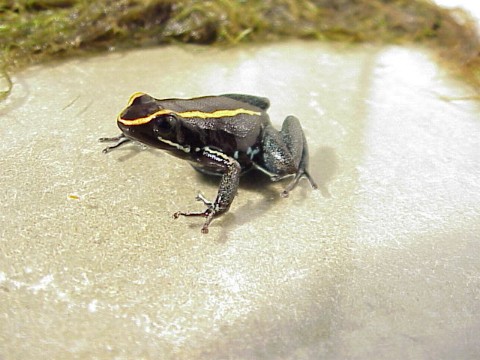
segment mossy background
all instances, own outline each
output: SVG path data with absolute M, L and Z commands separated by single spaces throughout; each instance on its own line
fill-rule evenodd
M 175 1 L 171 0 L 102 0 L 98 1 L 82 0 L 7 0 L 0 4 L 0 45 L 6 96 L 11 86 L 6 72 L 22 68 L 27 65 L 61 57 L 67 57 L 100 52 L 178 42 L 187 43 L 232 45 L 240 43 L 273 41 L 284 38 L 302 38 L 323 41 L 394 43 L 422 43 L 436 50 L 440 60 L 474 86 L 478 93 L 480 86 L 480 41 L 474 20 L 464 12 L 444 10 L 427 0 L 215 0 L 208 1 L 192 0 Z

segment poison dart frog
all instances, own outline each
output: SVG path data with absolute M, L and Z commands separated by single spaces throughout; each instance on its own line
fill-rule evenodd
M 110 146 L 104 149 L 104 153 L 132 141 L 139 142 L 151 147 L 168 151 L 172 155 L 188 161 L 197 170 L 204 173 L 221 176 L 218 192 L 214 201 L 209 201 L 199 193 L 196 199 L 204 203 L 207 208 L 202 212 L 175 212 L 174 219 L 183 216 L 198 216 L 206 218 L 201 233 L 207 233 L 212 219 L 228 210 L 237 193 L 240 176 L 248 170 L 254 168 L 268 175 L 273 182 L 288 177 L 294 177 L 281 193 L 284 198 L 294 189 L 301 178 L 305 177 L 314 189 L 318 187 L 308 172 L 308 149 L 303 130 L 298 119 L 289 115 L 284 121 L 280 132 L 271 125 L 267 111 L 270 104 L 267 98 L 241 94 L 229 94 L 182 99 L 157 99 L 145 93 L 137 92 L 131 96 L 126 107 L 117 117 L 117 124 L 122 133 L 118 137 L 100 138 L 101 142 L 115 142 Z

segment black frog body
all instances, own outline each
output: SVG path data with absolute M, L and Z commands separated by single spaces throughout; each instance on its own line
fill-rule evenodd
M 274 129 L 266 112 L 269 106 L 269 99 L 243 94 L 228 94 L 217 96 L 208 96 L 189 99 L 156 99 L 144 93 L 135 93 L 131 97 L 126 107 L 117 118 L 117 123 L 123 134 L 113 138 L 102 138 L 101 141 L 113 141 L 117 143 L 103 150 L 106 152 L 132 140 L 166 151 L 175 156 L 189 161 L 196 170 L 211 174 L 221 175 L 220 185 L 216 199 L 212 203 L 199 194 L 196 199 L 203 201 L 208 208 L 203 212 L 176 212 L 173 217 L 186 216 L 202 216 L 207 218 L 201 232 L 207 233 L 209 224 L 214 217 L 228 210 L 236 194 L 241 173 L 253 167 L 267 174 L 275 181 L 288 176 L 294 176 L 293 180 L 282 193 L 285 198 L 302 177 L 306 177 L 315 189 L 317 186 L 307 171 L 308 161 L 308 150 L 302 128 L 297 118 L 290 116 L 285 119 L 281 132 Z

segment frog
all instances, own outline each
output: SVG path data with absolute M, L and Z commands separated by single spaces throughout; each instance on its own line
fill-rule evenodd
M 190 98 L 175 98 L 157 99 L 143 92 L 136 92 L 130 97 L 126 106 L 117 117 L 116 121 L 121 132 L 119 136 L 99 138 L 100 142 L 111 142 L 111 145 L 103 149 L 104 154 L 127 143 L 136 142 L 149 147 L 163 150 L 176 157 L 187 161 L 197 170 L 205 174 L 221 176 L 216 197 L 212 202 L 200 193 L 195 198 L 207 207 L 202 211 L 177 211 L 172 215 L 176 219 L 182 216 L 206 218 L 200 232 L 207 235 L 212 220 L 228 211 L 237 193 L 241 176 L 253 168 L 265 173 L 273 182 L 288 178 L 292 179 L 281 192 L 281 197 L 288 197 L 290 192 L 294 189 L 302 178 L 306 178 L 313 189 L 319 188 L 308 171 L 309 159 L 308 148 L 304 132 L 298 118 L 292 115 L 286 117 L 280 131 L 274 128 L 267 113 L 271 103 L 268 98 L 245 94 L 232 93 Z

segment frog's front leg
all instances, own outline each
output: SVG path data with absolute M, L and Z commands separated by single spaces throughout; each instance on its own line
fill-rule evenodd
M 119 135 L 114 137 L 105 137 L 99 138 L 99 142 L 115 142 L 114 144 L 103 149 L 102 153 L 107 153 L 116 148 L 117 148 L 123 144 L 132 141 L 122 133 L 122 134 Z
M 197 195 L 197 200 L 202 201 L 207 207 L 204 211 L 198 212 L 177 212 L 173 215 L 175 219 L 181 216 L 198 216 L 205 217 L 206 219 L 201 231 L 205 234 L 208 233 L 208 228 L 213 218 L 227 211 L 236 195 L 239 183 L 241 168 L 240 164 L 234 159 L 221 152 L 205 147 L 202 151 L 199 162 L 209 169 L 214 169 L 219 172 L 223 172 L 220 183 L 219 189 L 216 198 L 213 202 L 206 200 L 201 194 Z
M 275 129 L 270 125 L 265 128 L 263 138 L 263 155 L 261 164 L 256 164 L 259 169 L 265 172 L 275 181 L 291 175 L 295 175 L 293 179 L 280 194 L 284 197 L 288 197 L 290 191 L 294 189 L 302 177 L 306 177 L 314 189 L 319 188 L 308 172 L 308 163 L 309 157 L 307 144 L 303 130 L 299 121 L 295 116 L 288 116 L 284 121 L 280 132 Z

